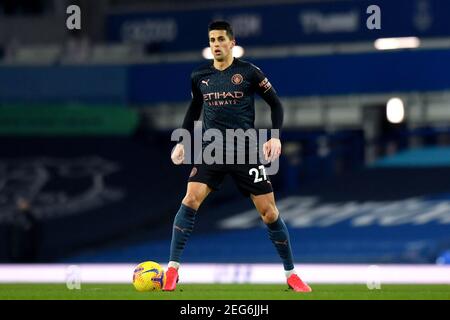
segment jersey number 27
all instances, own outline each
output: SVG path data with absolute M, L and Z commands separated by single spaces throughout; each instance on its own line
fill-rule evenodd
M 261 165 L 257 168 L 252 168 L 249 170 L 249 174 L 251 177 L 254 173 L 255 176 L 254 181 L 254 183 L 257 183 L 267 179 L 267 177 L 264 165 Z M 260 177 L 260 175 L 262 172 L 262 177 Z

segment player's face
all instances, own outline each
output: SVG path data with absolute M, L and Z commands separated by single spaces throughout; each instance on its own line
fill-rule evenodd
M 210 48 L 215 60 L 219 61 L 223 61 L 229 57 L 232 53 L 232 49 L 235 44 L 235 40 L 231 40 L 228 36 L 225 30 L 211 30 L 209 33 L 209 40 Z

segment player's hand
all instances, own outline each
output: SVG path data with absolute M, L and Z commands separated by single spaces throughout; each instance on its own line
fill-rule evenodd
M 271 138 L 270 140 L 263 144 L 263 153 L 266 161 L 267 161 L 271 162 L 275 160 L 280 156 L 281 152 L 281 144 L 280 139 L 276 138 Z
M 171 157 L 172 162 L 176 165 L 179 165 L 183 163 L 184 159 L 184 146 L 180 143 L 176 145 L 172 152 Z

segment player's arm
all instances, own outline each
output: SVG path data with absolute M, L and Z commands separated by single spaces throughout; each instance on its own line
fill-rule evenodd
M 201 113 L 203 104 L 203 100 L 202 95 L 196 84 L 192 78 L 191 82 L 192 90 L 192 98 L 189 106 L 183 121 L 182 128 L 188 130 L 192 134 L 194 127 L 194 122 L 200 118 Z M 184 160 L 184 147 L 182 143 L 178 143 L 173 150 L 171 156 L 172 162 L 177 165 L 181 164 Z
M 279 137 L 281 137 L 281 132 L 283 121 L 283 108 L 280 100 L 275 90 L 270 83 L 261 70 L 255 67 L 255 73 L 256 91 L 264 100 L 270 107 L 271 111 L 272 129 L 277 129 L 279 133 Z M 271 137 L 263 146 L 263 152 L 266 160 L 270 161 L 274 161 L 280 156 L 281 152 L 281 142 L 279 138 Z

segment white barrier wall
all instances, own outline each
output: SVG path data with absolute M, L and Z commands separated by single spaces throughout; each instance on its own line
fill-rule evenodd
M 450 265 L 374 265 L 352 264 L 348 265 L 342 264 L 307 264 L 303 265 L 297 264 L 295 268 L 303 280 L 309 283 L 374 284 L 450 284 Z M 131 283 L 133 272 L 135 265 L 129 264 L 81 264 L 77 265 L 61 264 L 0 264 L 0 283 L 67 283 L 71 282 L 86 283 Z M 191 264 L 185 263 L 180 269 L 180 282 L 186 283 L 285 283 L 284 271 L 281 264 Z

